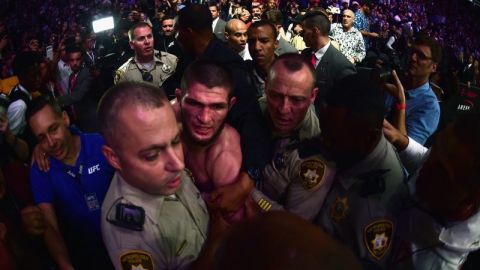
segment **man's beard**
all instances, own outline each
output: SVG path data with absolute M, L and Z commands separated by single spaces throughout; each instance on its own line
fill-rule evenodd
M 216 141 L 219 136 L 223 130 L 225 123 L 225 119 L 215 132 L 209 139 L 205 140 L 199 140 L 193 136 L 192 132 L 189 127 L 189 126 L 185 124 L 186 122 L 182 112 L 182 119 L 183 133 L 186 139 L 195 145 L 203 147 L 211 145 L 214 141 Z

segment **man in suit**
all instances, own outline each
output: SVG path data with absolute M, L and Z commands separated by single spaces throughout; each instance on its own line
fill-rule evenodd
M 96 118 L 96 114 L 95 114 L 98 98 L 93 91 L 91 91 L 93 79 L 88 68 L 83 65 L 84 53 L 81 48 L 74 46 L 67 49 L 68 59 L 68 63 L 72 71 L 72 73 L 69 78 L 68 88 L 67 93 L 59 97 L 57 101 L 62 108 L 69 108 L 66 110 L 70 113 L 71 119 L 75 125 L 85 132 L 93 132 L 97 130 Z
M 318 104 L 323 100 L 328 92 L 333 86 L 335 82 L 348 75 L 356 73 L 355 67 L 353 65 L 344 55 L 333 46 L 328 35 L 330 30 L 330 22 L 328 19 L 327 15 L 321 12 L 313 12 L 305 16 L 303 20 L 303 37 L 306 44 L 309 48 L 305 49 L 302 53 L 312 64 L 315 68 L 316 76 L 316 86 L 319 90 L 315 103 Z
M 214 3 L 213 1 L 208 4 L 210 12 L 211 12 L 213 21 L 212 22 L 212 28 L 213 32 L 217 37 L 223 41 L 225 41 L 225 37 L 224 34 L 225 30 L 226 22 L 219 17 L 220 15 L 220 11 L 218 6 L 215 1 Z

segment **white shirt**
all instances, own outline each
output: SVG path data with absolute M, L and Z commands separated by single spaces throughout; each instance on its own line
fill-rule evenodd
M 323 56 L 328 49 L 331 43 L 330 44 L 330 40 L 325 46 L 321 48 L 317 51 L 315 52 L 315 56 L 317 60 L 316 59 L 315 68 L 316 68 L 323 57 Z
M 215 28 L 217 23 L 219 19 L 219 17 L 218 17 L 212 21 L 212 31 L 215 31 Z
M 242 58 L 244 61 L 249 60 L 253 60 L 249 52 L 248 45 L 248 43 L 246 43 L 246 45 L 244 49 L 245 50 L 240 51 L 239 54 Z
M 26 122 L 25 115 L 27 107 L 26 103 L 20 99 L 11 103 L 8 108 L 7 113 L 7 119 L 8 117 L 10 131 L 15 135 L 17 135 L 23 132 L 27 124 Z M 27 94 L 30 100 L 32 99 L 31 94 L 22 86 L 19 84 L 11 91 L 19 90 Z
M 57 68 L 58 66 L 57 75 L 57 84 L 59 89 L 62 93 L 59 94 L 66 94 L 68 90 L 69 82 L 69 78 L 72 71 L 69 65 L 62 60 L 61 59 L 58 61 Z

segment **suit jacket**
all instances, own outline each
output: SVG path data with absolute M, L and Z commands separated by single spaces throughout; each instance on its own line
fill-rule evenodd
M 317 65 L 315 69 L 316 77 L 316 86 L 319 90 L 317 97 L 315 101 L 315 105 L 318 106 L 319 102 L 323 101 L 327 94 L 336 82 L 345 77 L 352 74 L 356 73 L 355 66 L 338 50 L 330 44 L 329 48 L 327 50 L 323 56 L 321 60 Z M 313 52 L 311 48 L 306 48 L 301 54 L 310 61 Z
M 73 106 L 76 114 L 76 119 L 74 123 L 84 132 L 91 132 L 98 131 L 96 120 L 96 107 L 99 99 L 100 91 L 94 91 L 93 87 L 93 78 L 88 68 L 84 67 L 79 71 L 74 88 L 70 90 L 68 94 L 59 97 L 57 100 L 60 106 L 63 107 Z
M 286 53 L 299 53 L 299 51 L 294 47 L 286 40 L 284 38 L 280 37 L 280 38 L 278 41 L 278 46 L 274 53 L 278 56 L 279 56 Z
M 214 29 L 214 33 L 216 36 L 218 38 L 223 41 L 225 41 L 225 37 L 224 35 L 226 24 L 227 23 L 223 20 L 219 18 L 216 24 Z

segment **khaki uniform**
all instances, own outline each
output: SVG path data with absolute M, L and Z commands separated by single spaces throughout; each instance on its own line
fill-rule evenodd
M 175 71 L 178 63 L 178 58 L 172 54 L 161 52 L 155 51 L 154 62 L 155 60 L 155 65 L 150 72 L 149 70 L 142 69 L 141 65 L 136 64 L 135 57 L 132 57 L 119 68 L 115 71 L 114 83 L 116 84 L 123 81 L 129 81 L 144 82 L 149 83 L 159 88 Z M 145 72 L 149 72 L 153 78 L 153 82 L 144 81 L 142 75 Z
M 312 138 L 320 134 L 320 129 L 319 120 L 315 113 L 314 107 L 310 106 L 303 120 L 299 125 L 294 133 L 289 136 L 283 137 L 277 136 L 273 134 L 272 140 L 274 152 L 273 153 L 273 161 L 264 168 L 261 181 L 256 181 L 257 187 L 252 191 L 251 195 L 255 202 L 265 211 L 285 209 L 301 216 L 308 220 L 310 220 L 318 213 L 334 174 L 334 167 L 331 163 L 327 163 L 323 157 L 317 153 L 300 157 L 297 148 L 302 142 Z M 260 97 L 259 102 L 260 106 L 265 118 L 270 120 L 266 101 L 266 97 Z
M 381 140 L 370 154 L 362 160 L 348 169 L 338 172 L 320 213 L 313 222 L 322 227 L 325 231 L 350 247 L 361 260 L 365 269 L 389 268 L 392 253 L 392 248 L 398 225 L 396 216 L 403 206 L 405 197 L 401 196 L 407 188 L 405 184 L 405 174 L 395 150 L 391 144 L 382 136 Z
M 118 173 L 115 174 L 102 207 L 102 230 L 103 238 L 111 259 L 116 269 L 186 269 L 197 257 L 207 236 L 207 230 L 209 219 L 207 208 L 198 191 L 188 174 L 182 173 L 181 185 L 175 194 L 170 196 L 156 196 L 142 192 L 126 183 Z M 145 219 L 142 230 L 138 231 L 113 224 L 111 220 L 116 220 L 116 211 L 117 205 L 122 203 L 143 208 L 145 212 Z
M 263 174 L 263 181 L 257 183 L 258 189 L 264 193 L 268 198 L 253 197 L 263 209 L 260 199 L 267 200 L 273 205 L 272 209 L 279 209 L 275 202 L 282 205 L 284 209 L 300 216 L 308 220 L 312 220 L 318 214 L 332 184 L 335 174 L 335 167 L 333 163 L 328 161 L 317 151 L 303 151 L 307 148 L 310 150 L 314 141 L 303 142 L 295 149 L 287 149 L 276 154 L 273 161 L 265 167 Z

